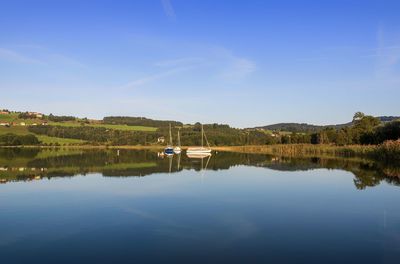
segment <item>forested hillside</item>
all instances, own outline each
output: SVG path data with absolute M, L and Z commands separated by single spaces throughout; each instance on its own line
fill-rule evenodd
M 347 122 L 349 123 L 321 126 L 323 125 L 316 125 L 304 123 L 280 123 L 269 125 L 259 127 L 255 127 L 255 129 L 262 129 L 274 131 L 281 131 L 298 132 L 296 133 L 303 132 L 316 132 L 326 128 L 332 128 L 339 129 L 353 125 L 353 122 Z M 378 119 L 384 123 L 393 121 L 398 120 L 400 120 L 400 116 L 380 116 L 376 118 Z
M 180 131 L 182 145 L 192 146 L 201 144 L 201 124 L 199 123 L 185 125 L 181 122 L 177 121 L 155 120 L 141 117 L 106 117 L 102 120 L 93 120 L 68 116 L 46 115 L 34 112 L 10 112 L 4 109 L 0 115 L 0 145 L 80 145 L 84 144 L 95 145 L 166 145 L 169 140 L 169 127 L 171 123 L 173 142 L 177 142 L 177 132 Z M 352 121 L 347 124 L 328 126 L 320 126 L 292 123 L 282 123 L 262 128 L 244 129 L 233 128 L 225 124 L 204 124 L 204 129 L 210 146 L 259 145 L 284 144 L 331 144 L 340 145 L 363 144 L 379 144 L 387 140 L 396 140 L 400 138 L 400 120 L 393 116 L 375 117 L 358 112 L 354 116 Z
M 168 125 L 171 124 L 171 126 L 180 126 L 184 125 L 182 123 L 177 121 L 157 120 L 150 119 L 143 117 L 137 117 L 117 116 L 111 116 L 107 117 L 103 117 L 103 122 L 106 124 L 117 124 L 121 125 L 138 126 L 162 127 L 170 126 Z

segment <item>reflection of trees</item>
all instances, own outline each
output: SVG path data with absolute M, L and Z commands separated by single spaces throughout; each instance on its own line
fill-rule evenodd
M 4 159 L 9 160 L 19 158 L 34 158 L 39 153 L 40 149 L 36 148 L 0 148 L 0 159 Z
M 85 175 L 89 173 L 101 173 L 105 176 L 113 177 L 144 176 L 152 174 L 169 172 L 170 166 L 168 158 L 161 159 L 157 157 L 157 153 L 151 151 L 125 150 L 120 150 L 118 155 L 117 150 L 94 150 L 76 151 L 71 153 L 60 151 L 48 151 L 39 154 L 39 149 L 1 149 L 0 154 L 0 167 L 5 166 L 2 161 L 13 159 L 18 166 L 25 166 L 26 170 L 10 169 L 0 172 L 0 178 L 5 177 L 10 180 L 25 180 L 36 176 L 47 177 L 70 177 L 76 175 Z M 384 181 L 396 185 L 400 185 L 400 167 L 395 167 L 385 164 L 362 160 L 338 158 L 307 158 L 279 157 L 262 154 L 251 154 L 220 152 L 212 155 L 206 170 L 226 170 L 233 166 L 243 165 L 269 168 L 275 170 L 288 171 L 309 170 L 321 168 L 345 170 L 351 172 L 355 175 L 354 183 L 357 189 L 363 189 L 377 185 Z M 171 173 L 192 169 L 197 171 L 202 170 L 200 159 L 190 159 L 185 155 L 181 155 L 178 169 L 178 156 L 173 156 L 171 167 Z
M 351 172 L 355 175 L 354 183 L 357 189 L 364 189 L 367 187 L 372 187 L 377 185 L 384 181 L 394 185 L 400 185 L 400 167 L 393 167 L 393 165 L 386 164 L 364 160 L 354 160 L 342 158 L 329 158 L 331 159 L 323 158 L 302 158 L 283 157 L 279 158 L 275 158 L 269 162 L 264 162 L 261 166 L 277 170 L 291 171 L 300 170 L 306 170 L 320 168 L 344 170 Z

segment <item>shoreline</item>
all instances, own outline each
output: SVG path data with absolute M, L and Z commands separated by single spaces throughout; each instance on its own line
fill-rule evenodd
M 214 151 L 221 151 L 254 154 L 266 154 L 293 157 L 316 157 L 320 156 L 327 157 L 356 157 L 367 158 L 375 160 L 400 162 L 400 141 L 393 141 L 386 144 L 376 145 L 356 145 L 338 146 L 334 145 L 294 144 L 255 145 L 237 146 L 215 146 L 210 148 Z M 0 149 L 36 148 L 40 149 L 109 149 L 146 150 L 152 150 L 161 151 L 166 147 L 159 145 L 152 145 L 148 146 L 138 145 L 125 145 L 121 146 L 99 145 L 64 145 L 56 146 L 24 145 L 22 146 L 0 146 Z M 181 146 L 183 151 L 192 146 Z
M 214 151 L 222 151 L 233 152 L 248 153 L 271 154 L 296 154 L 331 153 L 335 152 L 336 154 L 341 153 L 350 154 L 364 152 L 369 152 L 379 147 L 379 145 L 354 145 L 340 146 L 324 144 L 325 145 L 317 144 L 319 145 L 307 144 L 274 144 L 272 145 L 256 145 L 234 146 L 215 146 L 209 147 Z M 146 146 L 140 145 L 61 145 L 57 146 L 35 145 L 19 145 L 17 146 L 0 146 L 0 148 L 29 148 L 52 149 L 60 148 L 71 149 L 136 149 L 140 150 L 153 149 L 161 150 L 165 148 L 165 146 L 157 145 L 150 145 Z M 181 146 L 182 150 L 196 146 Z

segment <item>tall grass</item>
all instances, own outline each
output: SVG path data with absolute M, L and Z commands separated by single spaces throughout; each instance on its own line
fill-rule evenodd
M 372 154 L 372 156 L 376 159 L 388 161 L 396 161 L 400 162 L 400 138 L 399 140 L 393 141 L 386 141 L 382 144 L 378 145 L 374 150 Z
M 300 157 L 321 156 L 348 157 L 357 157 L 370 158 L 388 161 L 395 160 L 395 161 L 400 160 L 400 140 L 395 141 L 387 141 L 380 145 L 350 145 L 346 146 L 326 145 L 298 144 L 281 144 L 273 145 L 251 146 L 218 147 L 213 148 L 216 150 L 227 151 L 232 151 L 248 153 L 259 153 L 283 156 L 296 156 Z

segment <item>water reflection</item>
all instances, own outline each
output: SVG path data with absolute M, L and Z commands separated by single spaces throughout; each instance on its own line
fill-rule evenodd
M 71 177 L 77 175 L 86 175 L 92 173 L 100 173 L 106 177 L 141 177 L 158 173 L 175 173 L 185 170 L 205 171 L 210 170 L 226 170 L 233 166 L 243 165 L 266 168 L 281 171 L 297 171 L 319 169 L 335 169 L 348 171 L 354 174 L 354 184 L 357 189 L 364 189 L 368 187 L 376 186 L 383 182 L 399 186 L 400 180 L 400 166 L 392 164 L 384 164 L 366 160 L 356 159 L 323 158 L 319 157 L 305 158 L 282 157 L 267 155 L 220 152 L 213 155 L 201 156 L 188 156 L 183 154 L 166 156 L 156 152 L 147 150 L 143 151 L 135 150 L 94 150 L 20 149 L 0 149 L 0 183 L 19 181 L 39 180 L 44 178 L 61 177 Z

